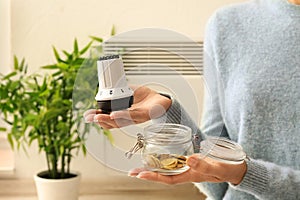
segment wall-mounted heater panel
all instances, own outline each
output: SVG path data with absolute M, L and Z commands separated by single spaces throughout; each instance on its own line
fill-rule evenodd
M 171 94 L 181 102 L 184 107 L 199 125 L 202 111 L 203 89 L 203 42 L 171 41 L 132 41 L 119 40 L 105 42 L 104 49 L 105 54 L 121 54 L 124 64 L 125 71 L 129 84 L 143 85 L 147 85 L 159 91 L 163 91 Z

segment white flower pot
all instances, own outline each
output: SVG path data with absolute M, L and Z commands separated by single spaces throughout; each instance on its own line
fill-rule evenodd
M 40 200 L 78 200 L 81 175 L 80 173 L 72 173 L 78 175 L 76 176 L 71 178 L 61 179 L 48 179 L 39 177 L 38 174 L 34 175 L 34 178 L 37 190 L 38 198 Z

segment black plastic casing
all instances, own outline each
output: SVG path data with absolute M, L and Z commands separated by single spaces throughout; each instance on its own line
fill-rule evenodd
M 97 100 L 98 108 L 101 109 L 102 113 L 106 114 L 110 114 L 113 111 L 123 110 L 129 108 L 133 103 L 133 96 L 129 96 L 129 97 L 122 98 L 110 100 L 106 100 L 98 101 Z

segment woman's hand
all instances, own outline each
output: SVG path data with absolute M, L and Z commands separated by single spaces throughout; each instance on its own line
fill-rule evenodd
M 151 119 L 157 118 L 163 115 L 170 106 L 171 104 L 171 99 L 168 98 L 161 95 L 155 91 L 149 88 L 144 86 L 134 87 L 134 101 L 131 107 L 126 110 L 116 111 L 109 114 L 102 114 L 100 110 L 93 109 L 85 112 L 84 117 L 86 122 L 95 122 L 105 129 L 109 129 L 122 127 L 133 124 L 142 123 Z
M 201 156 L 198 154 L 194 154 L 187 159 L 187 164 L 190 168 L 189 170 L 181 174 L 168 176 L 169 175 L 162 175 L 158 173 L 154 172 L 148 171 L 142 168 L 135 169 L 129 172 L 129 176 L 134 176 L 138 178 L 153 181 L 160 182 L 168 184 L 175 184 L 189 182 L 229 182 L 234 185 L 238 185 L 242 180 L 247 170 L 247 166 L 245 162 L 241 164 L 227 164 L 216 161 L 208 157 Z

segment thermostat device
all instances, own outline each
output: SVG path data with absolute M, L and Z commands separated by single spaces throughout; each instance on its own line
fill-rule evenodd
M 113 111 L 121 110 L 129 108 L 133 102 L 133 90 L 128 86 L 125 74 L 123 62 L 119 55 L 111 55 L 105 56 L 99 58 L 97 62 L 97 67 L 99 84 L 99 88 L 95 98 L 97 102 L 98 106 L 102 111 L 104 113 L 108 114 Z

